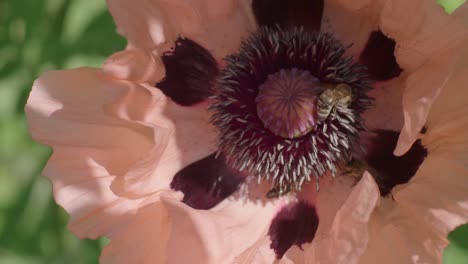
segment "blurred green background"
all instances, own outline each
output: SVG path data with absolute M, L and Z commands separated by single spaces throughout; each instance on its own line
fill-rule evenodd
M 76 238 L 66 228 L 68 217 L 64 211 L 54 203 L 50 184 L 46 178 L 39 175 L 51 152 L 49 148 L 34 143 L 28 135 L 23 109 L 33 81 L 43 72 L 52 69 L 72 68 L 82 66 L 99 66 L 107 56 L 125 47 L 126 41 L 115 33 L 115 26 L 103 0 L 0 0 L 0 163 L 0 264 L 59 263 L 81 264 L 98 263 L 98 258 L 104 241 L 83 241 Z
M 0 0 L 0 264 L 59 263 L 82 264 L 97 263 L 100 252 L 106 242 L 102 240 L 94 241 L 76 239 L 66 228 L 68 217 L 64 211 L 54 203 L 50 184 L 46 178 L 39 175 L 50 154 L 50 149 L 34 143 L 28 135 L 23 108 L 33 82 L 44 71 L 55 69 L 64 69 L 85 66 L 99 66 L 107 56 L 124 48 L 126 41 L 116 34 L 112 19 L 107 10 L 104 0 Z M 448 236 L 453 241 L 445 253 L 445 264 L 468 264 L 468 226 L 464 226 Z M 450 12 L 465 0 L 437 0 Z

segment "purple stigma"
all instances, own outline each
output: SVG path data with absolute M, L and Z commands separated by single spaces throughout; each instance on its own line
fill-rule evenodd
M 302 71 L 294 68 L 289 70 L 283 69 L 276 73 L 269 75 L 264 83 L 259 86 L 259 92 L 256 98 L 257 108 L 258 115 L 264 126 L 274 134 L 284 138 L 296 138 L 304 135 L 311 131 L 316 125 L 316 102 L 319 94 L 322 89 L 319 87 L 320 81 L 314 77 L 307 71 Z

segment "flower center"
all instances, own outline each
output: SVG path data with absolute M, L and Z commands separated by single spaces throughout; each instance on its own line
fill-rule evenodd
M 295 138 L 303 136 L 312 130 L 317 125 L 316 114 L 316 106 L 320 82 L 307 71 L 299 70 L 295 68 L 288 70 L 283 69 L 276 73 L 269 75 L 264 83 L 259 86 L 259 91 L 256 98 L 257 108 L 257 113 L 264 126 L 274 134 L 284 138 Z
M 351 158 L 353 148 L 360 146 L 359 132 L 365 129 L 360 114 L 372 105 L 372 100 L 366 94 L 370 87 L 365 69 L 350 58 L 344 57 L 345 47 L 330 35 L 318 32 L 306 32 L 299 28 L 287 29 L 262 27 L 243 42 L 238 53 L 227 56 L 225 68 L 220 72 L 218 80 L 218 91 L 210 108 L 213 113 L 211 121 L 218 129 L 218 154 L 222 154 L 229 166 L 246 175 L 256 177 L 259 181 L 266 180 L 272 182 L 272 189 L 266 195 L 271 198 L 302 189 L 303 184 L 315 180 L 317 187 L 321 176 L 329 172 L 333 175 Z

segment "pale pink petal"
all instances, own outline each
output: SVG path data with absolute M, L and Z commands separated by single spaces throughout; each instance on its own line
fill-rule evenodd
M 403 96 L 403 109 L 405 122 L 395 151 L 395 155 L 403 155 L 420 136 L 420 131 L 426 123 L 426 119 L 434 102 L 442 91 L 453 85 L 458 89 L 463 88 L 462 80 L 467 78 L 460 74 L 460 68 L 466 68 L 468 50 L 466 48 L 468 41 L 465 40 L 458 45 L 449 49 L 444 49 L 440 54 L 433 54 L 432 58 L 415 72 L 408 77 L 406 90 Z M 451 81 L 456 77 L 457 81 Z M 455 97 L 449 100 L 457 100 Z M 446 113 L 444 108 L 438 108 L 443 110 Z M 447 102 L 446 105 L 452 105 Z
M 115 78 L 137 82 L 146 82 L 151 84 L 155 84 L 165 76 L 165 69 L 161 59 L 158 55 L 141 49 L 128 49 L 114 54 L 106 60 L 102 67 L 104 72 Z
M 320 188 L 318 192 L 314 181 L 305 186 L 299 195 L 299 199 L 307 200 L 316 206 L 318 217 L 319 215 L 319 225 L 314 240 L 320 240 L 328 236 L 332 226 L 333 221 L 338 210 L 343 205 L 353 189 L 355 178 L 343 176 L 338 176 L 334 178 L 330 175 L 325 175 L 320 180 Z
M 161 201 L 142 209 L 135 218 L 133 223 L 129 229 L 114 237 L 108 248 L 104 250 L 101 260 L 105 263 L 161 263 L 161 259 L 165 263 L 231 263 L 236 260 L 243 259 L 258 259 L 262 256 L 254 256 L 260 254 L 268 260 L 264 263 L 271 263 L 275 258 L 273 250 L 263 247 L 266 252 L 260 253 L 249 249 L 261 245 L 265 246 L 269 225 L 272 219 L 286 201 L 281 199 L 275 201 L 263 200 L 251 200 L 244 197 L 232 197 L 225 200 L 212 209 L 208 210 L 196 210 L 167 195 L 161 195 Z M 151 229 L 150 235 L 144 233 Z M 129 246 L 132 251 L 126 251 Z
M 280 263 L 315 263 L 315 258 L 311 252 L 317 243 L 327 239 L 332 231 L 333 227 L 333 223 L 336 216 L 340 209 L 346 202 L 352 192 L 356 179 L 346 176 L 338 176 L 334 179 L 330 174 L 321 179 L 320 184 L 320 190 L 317 192 L 315 183 L 311 183 L 304 186 L 297 199 L 307 201 L 315 206 L 319 220 L 319 224 L 314 238 L 312 242 L 307 244 L 302 245 L 302 249 L 294 245 L 290 248 L 282 258 Z
M 167 100 L 157 88 L 144 86 L 129 82 L 111 80 L 100 71 L 91 69 L 79 69 L 75 70 L 49 72 L 36 81 L 26 107 L 26 111 L 32 136 L 37 140 L 54 148 L 54 153 L 44 172 L 53 181 L 56 200 L 71 214 L 70 228 L 81 237 L 96 237 L 110 232 L 115 226 L 111 223 L 126 221 L 125 215 L 132 215 L 138 208 L 140 200 L 129 200 L 117 196 L 110 188 L 111 184 L 127 188 L 118 188 L 120 196 L 140 196 L 144 193 L 154 193 L 162 189 L 168 189 L 174 174 L 186 165 L 213 152 L 214 133 L 202 129 L 207 123 L 207 113 L 204 106 L 201 110 L 182 108 Z
M 152 50 L 161 45 L 174 42 L 180 33 L 180 29 L 175 24 L 176 18 L 188 21 L 193 18 L 190 10 L 182 8 L 172 10 L 172 13 L 168 11 L 164 1 L 140 0 L 131 1 L 111 0 L 106 0 L 107 4 L 117 26 L 117 31 L 127 39 L 129 46 L 146 50 Z
M 377 262 L 385 264 L 404 263 L 412 263 L 416 264 L 427 263 L 442 263 L 442 253 L 447 243 L 446 237 L 438 237 L 433 231 L 433 227 L 420 220 L 417 216 L 408 214 L 404 211 L 393 201 L 388 199 L 382 199 L 381 204 L 378 208 L 372 215 L 369 227 L 369 240 L 367 249 L 361 258 L 359 263 L 364 264 L 372 264 Z
M 274 252 L 271 248 L 271 241 L 269 237 L 264 237 L 258 241 L 251 247 L 238 256 L 236 258 L 233 262 L 233 264 L 248 264 L 252 263 L 265 264 L 275 263 L 282 264 L 296 264 L 303 263 L 302 259 L 304 254 L 303 250 L 296 246 L 292 246 L 288 251 L 282 258 L 278 260 Z
M 385 199 L 372 218 L 371 234 L 368 248 L 361 263 L 375 263 L 375 258 L 381 258 L 383 263 L 441 263 L 443 251 L 448 244 L 447 235 L 455 228 L 468 222 L 468 167 L 468 155 L 466 151 L 468 147 L 468 124 L 466 116 L 466 106 L 459 97 L 468 99 L 463 90 L 456 86 L 451 86 L 443 91 L 431 110 L 431 113 L 437 109 L 436 104 L 445 105 L 441 102 L 445 98 L 445 103 L 450 103 L 449 98 L 457 98 L 452 101 L 458 105 L 465 114 L 449 120 L 448 112 L 443 115 L 429 115 L 427 132 L 422 138 L 422 142 L 427 148 L 429 153 L 416 174 L 409 183 L 395 187 L 392 191 L 393 200 Z M 430 121 L 434 120 L 434 126 Z
M 466 28 L 468 28 L 468 3 L 465 2 L 454 11 L 451 15 L 453 18 L 457 20 L 457 22 L 464 26 Z
M 284 264 L 296 264 L 311 263 L 312 259 L 307 257 L 305 253 L 306 252 L 308 251 L 311 245 L 312 244 L 307 244 L 303 246 L 302 245 L 302 249 L 296 246 L 291 247 L 279 262 L 279 263 Z
M 273 263 L 276 258 L 275 252 L 271 249 L 271 241 L 269 237 L 265 236 L 259 240 L 247 249 L 234 259 L 233 264 L 237 264 L 260 263 Z M 281 259 L 280 263 L 289 263 L 284 259 L 288 258 L 286 256 Z
M 168 263 L 168 243 L 172 230 L 179 227 L 172 225 L 168 210 L 159 200 L 140 209 L 137 215 L 133 217 L 130 225 L 126 228 L 120 229 L 118 233 L 113 237 L 111 242 L 103 249 L 100 259 L 100 263 L 105 264 L 125 264 L 130 263 L 149 264 Z M 192 249 L 180 247 L 176 254 L 182 255 L 186 252 Z M 194 263 L 200 263 L 193 259 Z M 190 233 L 185 236 L 189 237 Z
M 121 146 L 128 149 L 129 162 L 135 161 L 141 153 L 149 150 L 153 141 L 151 128 L 134 122 L 125 121 L 105 113 L 105 106 L 117 100 L 133 89 L 124 84 L 114 85 L 98 77 L 99 71 L 91 69 L 82 68 L 77 70 L 48 72 L 35 82 L 26 107 L 26 111 L 31 133 L 34 138 L 43 143 L 50 145 L 60 144 L 72 146 L 112 148 Z M 122 142 L 123 137 L 127 140 Z
M 380 196 L 379 190 L 371 175 L 366 172 L 362 178 L 352 191 L 348 198 L 337 212 L 332 221 L 332 226 L 328 234 L 321 239 L 315 239 L 311 246 L 306 249 L 305 254 L 306 263 L 357 263 L 367 246 L 368 223 L 371 215 L 379 200 Z
M 166 201 L 170 208 L 174 226 L 178 227 L 174 232 L 170 242 L 172 245 L 169 254 L 172 263 L 186 263 L 195 258 L 200 259 L 200 263 L 219 263 L 223 262 L 230 263 L 239 255 L 260 239 L 264 238 L 267 234 L 271 221 L 280 208 L 283 201 L 267 202 L 238 199 L 239 200 L 226 200 L 214 208 L 208 211 L 196 210 L 189 207 L 173 201 Z M 186 252 L 189 254 L 178 255 L 176 245 L 180 245 L 184 248 L 191 248 L 199 250 L 195 251 Z M 187 234 L 195 234 L 192 240 L 187 239 Z
M 216 151 L 216 131 L 214 127 L 210 125 L 209 120 L 210 115 L 207 109 L 207 103 L 200 104 L 192 107 L 184 107 L 176 104 L 168 98 L 163 96 L 153 102 L 155 105 L 152 112 L 148 113 L 143 120 L 154 125 L 155 129 L 154 137 L 156 143 L 146 157 L 142 157 L 123 177 L 118 177 L 112 186 L 113 191 L 121 195 L 126 195 L 130 197 L 137 197 L 151 193 L 160 189 L 169 189 L 173 176 L 180 170 L 188 165 L 209 155 Z M 117 103 L 112 112 L 119 113 L 120 117 L 125 118 L 124 112 Z M 170 131 L 169 135 L 159 132 L 165 131 L 157 128 L 162 126 Z M 158 89 L 152 88 L 151 93 L 160 93 Z
M 381 1 L 371 0 L 348 1 L 344 0 L 331 0 L 329 1 L 324 1 L 324 12 L 323 14 L 321 30 L 324 31 L 333 33 L 337 39 L 341 41 L 345 45 L 353 44 L 348 50 L 349 55 L 358 56 L 365 46 L 372 31 L 378 30 L 379 18 L 381 6 Z
M 150 151 L 153 144 L 153 128 L 142 124 L 121 119 L 106 113 L 105 107 L 128 93 L 136 92 L 134 88 L 123 83 L 112 83 L 100 78 L 98 70 L 82 68 L 68 71 L 56 71 L 47 73 L 35 82 L 26 106 L 26 112 L 32 136 L 37 140 L 54 148 L 54 153 L 44 171 L 54 185 L 55 198 L 71 215 L 70 227 L 78 236 L 95 238 L 100 235 L 109 234 L 118 222 L 126 221 L 126 215 L 131 215 L 138 206 L 139 201 L 127 201 L 116 196 L 111 192 L 109 187 L 115 175 L 124 175 L 133 164 Z
M 403 155 L 420 136 L 419 133 L 425 124 L 427 116 L 432 104 L 442 89 L 446 86 L 446 82 L 450 78 L 455 65 L 460 63 L 458 51 L 467 45 L 466 40 L 468 33 L 467 28 L 455 17 L 450 16 L 434 1 L 417 0 L 413 1 L 395 0 L 397 1 L 386 1 L 381 16 L 380 26 L 383 32 L 397 42 L 395 53 L 399 65 L 409 74 L 403 99 L 404 125 L 395 151 L 395 155 Z
M 402 99 L 405 88 L 406 75 L 402 74 L 403 75 L 385 82 L 379 82 L 374 84 L 374 88 L 367 94 L 375 99 L 375 105 L 362 114 L 366 127 L 370 129 L 370 130 L 381 129 L 396 131 L 400 131 L 403 125 L 403 112 Z
M 57 203 L 64 208 L 71 216 L 70 222 L 68 228 L 80 238 L 91 238 L 95 239 L 100 236 L 104 236 L 112 237 L 115 232 L 125 227 L 134 216 L 139 207 L 144 206 L 144 201 L 141 199 L 132 200 L 117 196 L 111 191 L 110 186 L 114 178 L 105 167 L 110 163 L 124 162 L 125 150 L 114 150 L 113 155 L 109 155 L 108 151 L 94 148 L 59 146 L 61 147 L 54 147 L 54 152 L 43 172 L 53 183 L 54 197 Z
M 286 264 L 295 263 L 307 263 L 308 259 L 304 253 L 311 245 L 314 245 L 315 241 L 320 240 L 328 236 L 330 231 L 333 220 L 338 210 L 345 202 L 352 190 L 352 186 L 355 180 L 348 177 L 338 177 L 334 179 L 329 174 L 320 180 L 320 191 L 317 192 L 315 183 L 310 183 L 304 186 L 297 198 L 300 201 L 307 201 L 316 208 L 319 219 L 319 225 L 312 243 L 302 245 L 303 250 L 294 244 L 278 262 Z M 270 246 L 271 242 L 270 238 L 266 240 L 260 239 L 253 245 L 236 258 L 239 262 L 234 263 L 271 263 L 277 258 Z
M 197 12 L 197 16 L 202 18 L 200 30 L 196 31 L 191 29 L 183 31 L 182 35 L 191 38 L 209 50 L 216 59 L 220 61 L 226 56 L 237 51 L 242 40 L 249 36 L 256 28 L 256 23 L 251 8 L 251 1 L 247 0 L 227 0 L 223 1 L 215 0 L 210 0 L 188 1 L 184 1 L 195 4 L 191 7 Z
M 386 1 L 381 13 L 380 27 L 384 34 L 396 41 L 397 45 L 395 51 L 398 63 L 404 70 L 412 72 L 432 58 L 441 51 L 454 46 L 463 38 L 466 37 L 467 29 L 454 18 L 448 15 L 436 1 L 416 0 L 411 1 L 403 0 L 393 0 L 391 1 Z
M 209 0 L 159 0 L 155 1 L 143 0 L 128 1 L 118 0 L 107 0 L 109 9 L 118 27 L 118 31 L 128 39 L 130 46 L 150 50 L 157 49 L 161 52 L 167 50 L 168 44 L 173 46 L 175 39 L 180 36 L 190 38 L 212 52 L 215 58 L 219 60 L 237 50 L 241 40 L 250 32 L 255 29 L 255 21 L 249 6 L 249 1 L 241 1 L 229 0 L 225 1 Z
M 454 51 L 453 57 L 454 61 L 449 65 L 451 71 L 449 72 L 443 87 L 440 92 L 437 98 L 433 103 L 427 117 L 427 126 L 430 131 L 425 139 L 428 141 L 427 146 L 431 146 L 434 144 L 431 142 L 437 139 L 450 141 L 454 135 L 460 135 L 463 131 L 454 128 L 459 127 L 466 127 L 468 120 L 468 108 L 467 104 L 468 96 L 468 90 L 465 88 L 468 81 L 468 39 L 458 51 Z
M 466 152 L 468 145 L 465 138 L 464 150 L 452 151 L 443 148 L 432 151 L 421 166 L 417 173 L 409 184 L 399 187 L 393 192 L 396 201 L 403 209 L 416 216 L 427 225 L 432 226 L 432 230 L 438 235 L 440 239 L 444 239 L 448 233 L 458 226 L 468 222 L 468 169 L 466 165 L 468 162 L 468 155 Z M 464 136 L 466 139 L 466 125 Z

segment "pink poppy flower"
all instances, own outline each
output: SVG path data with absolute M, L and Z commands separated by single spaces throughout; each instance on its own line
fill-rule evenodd
M 261 0 L 137 1 L 108 0 L 108 4 L 120 33 L 128 39 L 128 48 L 108 58 L 101 69 L 84 68 L 46 73 L 36 81 L 26 107 L 31 134 L 40 142 L 51 146 L 54 151 L 43 173 L 53 182 L 55 200 L 71 214 L 69 229 L 81 238 L 109 237 L 111 241 L 102 254 L 101 263 L 375 263 L 440 263 L 448 232 L 468 221 L 468 145 L 467 92 L 462 88 L 468 77 L 468 41 L 465 5 L 449 16 L 433 1 L 374 0 L 352 1 L 265 1 Z

